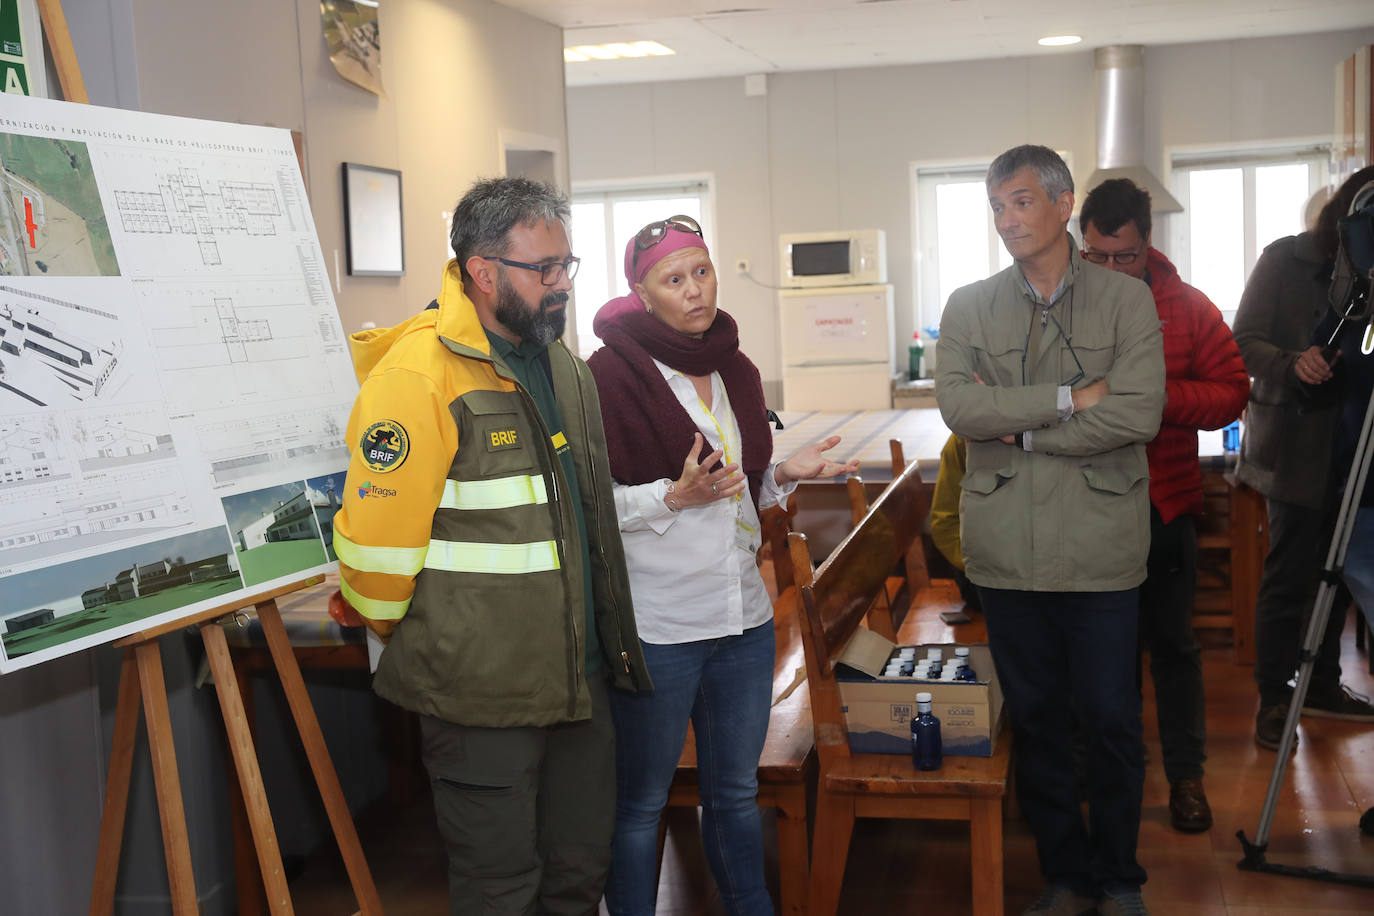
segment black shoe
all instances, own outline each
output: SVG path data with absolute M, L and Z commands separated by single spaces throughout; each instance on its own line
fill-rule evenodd
M 1202 779 L 1185 779 L 1171 783 L 1169 809 L 1172 827 L 1179 832 L 1188 833 L 1203 833 L 1212 827 L 1213 816 L 1204 792 Z
M 1095 912 L 1094 899 L 1063 885 L 1050 885 L 1030 907 L 1024 911 L 1023 916 L 1081 916 Z
M 1258 745 L 1269 750 L 1278 751 L 1290 705 L 1285 702 L 1277 704 L 1261 706 L 1256 718 L 1255 740 Z M 1295 733 L 1293 747 L 1295 751 L 1297 744 L 1297 736 Z
M 1302 711 L 1302 715 L 1360 722 L 1374 722 L 1374 707 L 1366 697 L 1355 693 L 1345 686 L 1339 684 L 1334 687 L 1326 688 L 1310 687 Z

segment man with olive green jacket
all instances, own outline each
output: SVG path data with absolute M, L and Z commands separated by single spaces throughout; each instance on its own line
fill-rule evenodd
M 1021 805 L 1036 837 L 1046 891 L 1027 913 L 1078 914 L 1095 906 L 1104 914 L 1145 913 L 1139 890 L 1146 877 L 1135 856 L 1144 775 L 1140 695 L 1135 683 L 1138 587 L 1145 577 L 1151 528 L 1146 445 L 1157 434 L 1164 402 L 1164 365 L 1159 318 L 1147 285 L 1082 260 L 1066 226 L 1073 208 L 1072 178 L 1060 157 L 1045 147 L 1021 146 L 1002 154 L 990 167 L 986 182 L 997 231 L 1017 263 L 999 274 L 955 291 L 943 312 L 936 398 L 948 428 L 967 440 L 967 470 L 961 482 L 961 539 L 968 577 L 979 588 L 996 668 L 1004 690 L 1017 743 L 1017 782 Z M 1086 743 L 1090 822 L 1085 829 L 1076 793 L 1072 749 L 1075 714 Z

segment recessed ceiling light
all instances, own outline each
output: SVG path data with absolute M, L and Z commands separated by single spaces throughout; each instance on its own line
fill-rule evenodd
M 1051 47 L 1073 45 L 1082 42 L 1082 37 L 1078 35 L 1057 35 L 1044 37 L 1037 41 L 1040 46 Z
M 564 58 L 566 63 L 583 62 L 594 60 L 611 60 L 623 58 L 633 58 L 674 55 L 675 51 L 655 41 L 646 40 L 633 42 L 616 42 L 600 45 L 581 45 L 564 48 Z

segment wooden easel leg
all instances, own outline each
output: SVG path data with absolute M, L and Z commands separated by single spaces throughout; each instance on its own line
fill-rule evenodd
M 248 818 L 271 914 L 283 916 L 294 912 L 252 737 L 247 724 L 244 706 L 223 630 L 218 623 L 214 621 L 200 625 L 214 679 L 241 792 Z
M 316 716 L 275 602 L 270 600 L 255 606 L 286 696 L 309 760 L 362 916 L 382 916 L 382 906 Z
M 122 663 L 110 759 L 108 769 L 90 912 L 91 916 L 108 916 L 112 913 L 130 784 L 133 754 L 139 719 L 139 677 L 134 649 L 125 649 Z
M 195 916 L 198 911 L 185 814 L 176 762 L 168 701 L 159 645 L 153 640 L 136 645 L 135 650 L 157 795 L 168 873 L 170 898 L 175 916 Z
M 237 907 L 239 916 L 262 916 L 268 911 L 262 877 L 255 853 L 251 826 L 236 769 L 229 782 L 234 848 Z M 252 678 L 248 671 L 241 667 L 235 669 L 235 678 L 250 735 L 255 736 Z

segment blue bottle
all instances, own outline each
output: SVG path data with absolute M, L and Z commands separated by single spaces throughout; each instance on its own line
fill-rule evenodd
M 916 694 L 917 706 L 917 715 L 911 719 L 912 747 L 913 764 L 917 769 L 926 771 L 939 769 L 942 763 L 942 746 L 939 720 L 931 713 L 932 695 L 928 692 L 920 692 Z
M 1229 454 L 1237 453 L 1240 446 L 1240 425 L 1239 421 L 1235 421 L 1222 429 L 1223 451 Z
M 977 678 L 976 674 L 971 667 L 969 663 L 970 650 L 966 647 L 958 647 L 955 651 L 956 658 L 960 660 L 960 667 L 956 675 L 956 680 L 961 681 L 976 682 Z

